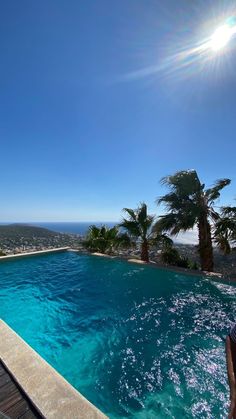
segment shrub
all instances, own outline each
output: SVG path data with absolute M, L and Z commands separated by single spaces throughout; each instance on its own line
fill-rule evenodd
M 180 256 L 178 251 L 174 247 L 170 247 L 170 248 L 164 250 L 161 254 L 161 261 L 168 264 L 173 265 L 177 265 L 178 261 L 180 260 Z
M 197 270 L 198 268 L 197 263 L 190 260 L 186 257 L 182 257 L 179 253 L 177 249 L 173 247 L 172 247 L 165 249 L 161 254 L 161 261 L 164 263 L 183 268 L 193 269 Z

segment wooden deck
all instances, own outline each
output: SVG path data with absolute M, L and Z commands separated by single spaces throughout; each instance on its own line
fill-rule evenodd
M 30 401 L 24 393 L 19 387 L 7 370 L 0 360 L 0 419 L 4 418 L 17 419 L 31 419 L 38 418 L 42 419 L 42 417 L 36 410 Z

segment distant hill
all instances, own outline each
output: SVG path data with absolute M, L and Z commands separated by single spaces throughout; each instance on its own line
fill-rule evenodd
M 11 224 L 9 225 L 0 225 L 0 240 L 6 238 L 10 239 L 14 239 L 23 237 L 26 239 L 31 239 L 32 237 L 37 238 L 50 238 L 61 235 L 61 234 L 47 229 L 35 226 L 20 224 Z

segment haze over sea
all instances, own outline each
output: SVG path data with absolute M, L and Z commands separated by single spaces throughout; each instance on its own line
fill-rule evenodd
M 87 232 L 90 225 L 94 224 L 98 226 L 105 225 L 108 227 L 112 227 L 119 222 L 103 221 L 88 221 L 86 222 L 26 222 L 21 224 L 26 224 L 30 225 L 43 227 L 56 232 L 63 233 L 78 234 L 84 236 Z M 173 238 L 175 242 L 186 244 L 197 244 L 197 235 L 196 230 L 190 230 L 184 233 L 181 233 L 176 237 Z M 12 222 L 0 222 L 0 226 L 2 224 L 6 225 L 7 224 L 12 224 Z
M 94 224 L 98 226 L 104 225 L 104 224 L 109 227 L 113 226 L 118 223 L 112 222 L 90 221 L 92 222 L 45 222 L 31 223 L 29 224 L 38 226 L 62 233 L 70 233 L 74 234 L 85 235 L 87 232 L 90 225 Z

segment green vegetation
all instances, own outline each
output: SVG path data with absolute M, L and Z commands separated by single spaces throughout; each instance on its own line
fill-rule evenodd
M 223 188 L 230 184 L 230 179 L 218 179 L 211 188 L 206 188 L 199 178 L 195 170 L 188 171 L 180 171 L 170 176 L 164 177 L 161 182 L 169 188 L 169 192 L 157 200 L 158 205 L 164 204 L 167 212 L 156 219 L 154 215 L 147 214 L 147 204 L 141 203 L 137 209 L 123 208 L 126 215 L 118 226 L 111 229 L 105 227 L 99 228 L 95 226 L 91 226 L 89 233 L 84 244 L 87 249 L 104 253 L 110 253 L 119 248 L 129 247 L 133 243 L 140 248 L 140 259 L 148 263 L 150 249 L 161 249 L 160 260 L 165 263 L 192 269 L 198 269 L 196 261 L 191 261 L 187 256 L 182 256 L 173 245 L 172 239 L 165 234 L 169 233 L 172 237 L 182 231 L 186 231 L 196 226 L 198 230 L 199 243 L 198 248 L 200 259 L 201 269 L 205 271 L 213 271 L 214 266 L 213 253 L 213 244 L 214 242 L 225 255 L 229 254 L 236 242 L 236 207 L 224 207 L 216 211 L 216 201 L 220 198 L 220 194 Z M 121 235 L 120 228 L 126 231 L 126 235 Z
M 39 227 L 21 224 L 11 224 L 9 225 L 0 225 L 0 240 L 7 236 L 9 240 L 10 239 L 15 239 L 24 236 L 25 239 L 29 238 L 30 239 L 33 237 L 37 238 L 42 237 L 53 237 L 60 234 L 44 228 Z
M 198 230 L 198 247 L 201 269 L 205 271 L 213 271 L 214 266 L 213 253 L 213 243 L 217 246 L 223 254 L 217 253 L 217 263 L 232 251 L 236 249 L 236 207 L 230 206 L 216 207 L 216 202 L 220 197 L 222 189 L 231 183 L 230 179 L 220 179 L 210 188 L 206 188 L 199 178 L 195 169 L 177 172 L 162 179 L 161 183 L 169 188 L 169 192 L 157 200 L 158 205 L 164 204 L 166 212 L 158 217 L 148 214 L 147 205 L 143 202 L 135 209 L 127 208 L 123 209 L 125 216 L 117 226 L 109 228 L 104 225 L 100 227 L 91 225 L 84 241 L 75 235 L 61 234 L 44 228 L 22 224 L 0 225 L 0 242 L 1 246 L 0 255 L 25 251 L 40 250 L 44 248 L 67 246 L 78 248 L 84 247 L 90 251 L 110 254 L 123 249 L 127 249 L 129 254 L 132 247 L 135 257 L 139 251 L 142 261 L 149 262 L 150 254 L 155 259 L 155 252 L 162 263 L 193 269 L 197 269 L 198 258 L 193 249 L 191 256 L 192 262 L 186 255 L 184 249 L 180 247 L 180 253 L 173 245 L 173 241 L 167 234 L 174 236 L 180 232 L 189 230 L 196 226 Z M 232 262 L 233 255 L 227 258 L 232 268 L 236 265 Z
M 220 215 L 218 219 L 215 224 L 214 235 L 214 239 L 216 243 L 225 255 L 229 254 L 232 250 L 232 246 L 236 244 L 236 207 L 222 207 Z
M 128 232 L 130 236 L 136 239 L 141 239 L 141 260 L 148 262 L 149 260 L 149 241 L 152 237 L 151 232 L 152 223 L 153 225 L 154 216 L 147 214 L 147 207 L 145 203 L 142 203 L 137 209 L 133 210 L 134 209 L 124 208 L 124 211 L 128 214 L 128 218 L 123 218 L 123 220 L 119 226 L 123 228 Z
M 177 249 L 171 246 L 171 247 L 164 249 L 162 253 L 161 254 L 161 261 L 164 263 L 171 265 L 195 270 L 198 269 L 197 263 L 195 262 L 190 261 L 190 259 L 186 257 L 181 256 Z
M 122 248 L 127 248 L 131 246 L 131 241 L 128 235 L 119 233 L 119 228 L 115 226 L 116 227 L 109 228 L 105 226 L 99 227 L 92 225 L 89 229 L 86 239 L 83 243 L 85 247 L 89 250 L 94 252 L 107 253 L 111 253 L 115 250 Z
M 172 240 L 165 235 L 158 232 L 153 231 L 154 220 L 155 216 L 147 214 L 147 206 L 145 203 L 141 203 L 139 207 L 135 209 L 124 208 L 124 210 L 128 216 L 128 218 L 123 218 L 123 221 L 118 225 L 127 231 L 131 238 L 135 239 L 140 241 L 141 253 L 141 260 L 149 263 L 149 247 L 154 245 L 158 243 L 163 243 L 163 245 L 172 243 Z
M 216 221 L 219 217 L 214 207 L 215 202 L 220 196 L 220 191 L 226 186 L 230 184 L 230 179 L 224 179 L 218 180 L 212 188 L 205 189 L 205 185 L 200 182 L 197 172 L 194 170 L 189 171 L 180 171 L 171 176 L 168 176 L 162 179 L 162 183 L 170 188 L 170 192 L 157 200 L 158 204 L 164 204 L 167 210 L 167 214 L 161 216 L 156 225 L 158 231 L 170 232 L 171 235 L 176 235 L 181 231 L 185 231 L 191 229 L 196 225 L 198 229 L 200 262 L 202 271 L 213 271 L 213 265 L 212 227 L 211 223 Z

